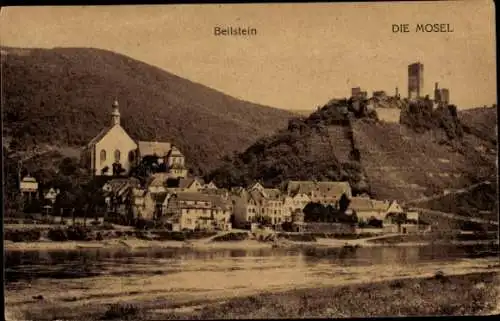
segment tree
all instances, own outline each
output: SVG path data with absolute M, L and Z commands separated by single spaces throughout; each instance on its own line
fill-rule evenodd
M 34 198 L 28 203 L 27 203 L 24 211 L 27 213 L 33 214 L 34 213 L 40 213 L 41 211 L 41 203 L 38 198 Z
M 165 183 L 167 188 L 178 187 L 179 187 L 180 180 L 177 178 L 168 178 Z
M 65 209 L 74 209 L 76 201 L 76 197 L 73 193 L 68 190 L 63 190 L 56 198 L 56 200 L 54 206 L 61 214 L 61 220 L 62 222 L 62 217 Z
M 383 226 L 383 221 L 375 218 L 376 217 L 372 217 L 368 220 L 367 225 L 376 228 L 382 228 Z
M 393 224 L 397 224 L 398 228 L 398 231 L 402 230 L 401 229 L 401 225 L 407 222 L 407 217 L 406 213 L 390 213 L 386 216 L 388 216 Z
M 289 232 L 293 231 L 293 223 L 291 222 L 286 221 L 282 223 L 281 226 L 284 232 L 285 231 Z
M 325 222 L 327 219 L 328 213 L 326 209 L 322 204 L 310 202 L 305 206 L 303 210 L 304 214 L 304 221 L 307 222 Z
M 78 162 L 74 159 L 69 157 L 65 157 L 61 162 L 59 165 L 59 170 L 63 176 L 72 176 L 76 174 L 79 166 Z
M 266 215 L 267 216 L 259 216 L 257 219 L 257 223 L 267 226 L 267 225 L 271 225 L 272 221 L 271 217 L 270 217 Z
M 112 170 L 113 176 L 118 176 L 122 175 L 125 171 L 121 163 L 117 162 L 116 162 L 112 164 Z
M 339 200 L 339 212 L 341 213 L 345 213 L 349 206 L 350 202 L 350 201 L 346 194 L 344 193 L 343 193 Z

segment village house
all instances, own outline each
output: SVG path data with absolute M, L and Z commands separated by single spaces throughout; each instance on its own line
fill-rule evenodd
M 152 193 L 167 192 L 165 191 L 174 192 L 196 192 L 206 190 L 218 190 L 217 186 L 212 182 L 206 184 L 203 179 L 196 177 L 176 178 L 172 178 L 171 174 L 167 173 L 159 172 L 151 175 L 146 182 L 147 190 Z
M 416 224 L 407 224 L 407 212 L 403 209 L 401 205 L 396 202 L 398 201 L 392 201 L 388 209 L 385 217 L 383 221 L 383 226 L 384 232 L 399 233 L 404 232 L 405 234 L 407 230 L 413 230 L 418 228 Z M 400 221 L 400 217 L 406 218 L 404 221 Z
M 43 212 L 45 215 L 49 215 L 53 213 L 54 204 L 55 204 L 57 197 L 60 193 L 60 190 L 52 187 L 48 189 L 47 189 L 42 192 L 43 206 Z
M 391 204 L 387 201 L 381 201 L 372 199 L 368 196 L 359 196 L 357 197 L 352 197 L 350 200 L 349 207 L 345 214 L 351 214 L 355 212 L 359 221 L 363 221 L 366 222 L 373 218 L 380 220 L 384 220 Z
M 116 178 L 108 181 L 102 186 L 102 190 L 104 198 L 107 208 L 109 212 L 116 213 L 124 216 L 128 216 L 129 212 L 130 198 L 130 190 L 135 187 L 136 189 L 139 185 L 139 180 L 134 178 Z
M 168 142 L 144 141 L 140 141 L 136 143 L 138 148 L 137 152 L 137 156 L 140 160 L 147 156 L 154 156 L 159 158 L 160 163 L 167 161 L 167 157 L 169 153 L 172 148 L 171 144 Z
M 142 210 L 142 217 L 153 220 L 156 219 L 161 211 L 160 209 L 165 201 L 166 195 L 181 192 L 211 192 L 211 194 L 216 194 L 220 192 L 216 189 L 208 188 L 206 183 L 202 179 L 197 177 L 183 178 L 172 178 L 169 173 L 153 173 L 148 179 L 146 183 L 144 198 L 144 206 Z M 214 183 L 207 185 L 211 187 L 216 187 Z
M 189 178 L 182 178 L 178 180 L 178 184 L 175 186 L 169 187 L 169 190 L 177 192 L 197 192 L 203 189 L 205 185 L 205 182 L 200 178 L 196 177 L 193 177 Z
M 55 203 L 57 196 L 58 195 L 60 194 L 60 190 L 58 189 L 50 188 L 49 190 L 45 191 L 45 193 L 43 195 L 44 199 L 50 204 L 52 205 Z
M 352 195 L 351 185 L 347 182 L 321 181 L 289 181 L 286 187 L 286 193 L 290 196 L 294 196 L 298 194 L 303 194 L 308 196 L 312 202 L 328 205 L 337 206 L 340 199 L 344 193 L 350 199 Z
M 146 182 L 146 188 L 149 193 L 163 193 L 167 191 L 167 181 L 170 177 L 168 173 L 162 172 L 158 172 L 160 173 L 155 173 L 148 177 L 147 181 Z
M 218 188 L 214 182 L 212 181 L 211 180 L 208 184 L 204 184 L 203 189 L 210 189 L 217 190 Z
M 251 212 L 247 209 L 248 203 L 248 192 L 242 187 L 234 187 L 230 189 L 230 194 L 229 196 L 232 207 L 232 211 L 234 216 L 234 226 L 239 228 L 243 228 L 251 219 Z
M 187 177 L 187 171 L 183 154 L 174 146 L 167 142 L 134 141 L 120 124 L 120 115 L 118 102 L 115 100 L 112 106 L 111 119 L 111 124 L 106 127 L 83 148 L 81 152 L 81 164 L 85 167 L 89 169 L 94 176 L 106 176 L 127 175 L 131 170 L 135 166 L 146 156 L 157 156 L 160 163 L 166 162 L 166 169 L 170 177 Z
M 302 193 L 298 193 L 292 196 L 288 195 L 285 196 L 284 201 L 284 210 L 289 212 L 290 213 L 290 217 L 296 210 L 298 210 L 302 212 L 306 205 L 310 203 L 312 201 L 311 200 L 306 194 Z
M 291 221 L 291 212 L 284 205 L 284 197 L 279 189 L 265 188 L 259 183 L 256 183 L 246 190 L 242 188 L 237 189 L 233 189 L 231 197 L 233 208 L 235 224 L 240 227 L 245 227 L 251 223 L 255 223 L 261 219 L 268 220 L 269 223 L 275 226 L 287 221 Z
M 164 222 L 171 225 L 173 230 L 208 230 L 217 229 L 226 230 L 231 229 L 230 216 L 231 214 L 229 209 L 228 202 L 221 197 L 214 195 L 209 195 L 197 192 L 180 192 L 168 195 L 164 201 L 161 215 L 159 219 Z
M 153 219 L 149 214 L 146 208 L 146 200 L 147 190 L 141 188 L 133 187 L 130 190 L 130 203 L 132 214 L 132 218 L 136 219 L 140 218 L 145 219 Z
M 27 175 L 21 180 L 20 185 L 20 190 L 21 196 L 29 202 L 33 199 L 37 198 L 38 191 L 39 185 L 38 187 L 38 183 L 35 178 L 34 178 L 29 175 Z
M 300 232 L 304 231 L 304 227 L 305 223 L 304 220 L 305 216 L 303 210 L 301 209 L 295 209 L 291 214 L 292 230 L 296 232 Z

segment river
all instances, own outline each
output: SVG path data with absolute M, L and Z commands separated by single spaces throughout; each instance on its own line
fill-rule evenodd
M 498 270 L 498 257 L 474 258 L 475 254 L 484 248 L 476 246 L 441 246 L 356 248 L 352 249 L 308 249 L 294 250 L 280 249 L 195 251 L 188 249 L 131 250 L 90 249 L 66 251 L 14 251 L 5 253 L 5 299 L 6 309 L 19 314 L 23 311 L 62 306 L 73 310 L 84 309 L 92 305 L 101 305 L 119 302 L 189 304 L 199 301 L 219 300 L 266 291 L 277 291 L 298 288 L 328 286 L 408 277 L 429 276 L 440 270 L 447 274 L 459 274 L 472 272 Z

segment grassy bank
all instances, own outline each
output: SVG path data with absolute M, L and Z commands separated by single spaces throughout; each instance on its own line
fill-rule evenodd
M 498 239 L 498 235 L 495 233 L 483 234 L 485 233 L 459 234 L 450 235 L 442 234 L 430 234 L 405 234 L 399 235 L 389 236 L 385 238 L 369 240 L 367 242 L 371 243 L 382 244 L 394 244 L 414 242 L 431 242 L 454 241 L 494 241 Z
M 84 311 L 76 311 L 68 307 L 36 309 L 32 309 L 25 314 L 25 318 L 32 320 L 52 320 L 56 319 L 75 320 L 149 320 L 188 319 L 279 318 L 312 318 L 404 316 L 465 315 L 489 314 L 497 308 L 499 274 L 492 272 L 486 272 L 452 276 L 439 274 L 430 278 L 418 278 L 334 287 L 292 290 L 284 292 L 267 293 L 231 299 L 223 302 L 203 301 L 193 302 L 188 306 L 168 303 L 163 300 L 117 304 L 106 306 L 94 306 Z
M 175 312 L 160 315 L 152 315 L 149 319 L 183 319 L 187 318 L 198 319 L 266 318 L 363 317 L 398 316 L 418 316 L 480 314 L 487 314 L 495 309 L 497 302 L 496 273 L 478 273 L 458 276 L 444 276 L 438 275 L 434 278 L 420 279 L 410 279 L 332 288 L 297 290 L 281 293 L 262 294 L 243 298 L 236 298 L 222 304 L 211 305 L 197 311 L 192 311 L 187 313 Z
M 140 229 L 123 231 L 115 229 L 112 224 L 107 223 L 96 226 L 84 226 L 80 225 L 72 226 L 52 226 L 44 228 L 32 227 L 34 228 L 23 228 L 25 227 L 14 228 L 10 227 L 5 229 L 4 234 L 4 240 L 15 242 L 34 242 L 46 240 L 57 242 L 74 241 L 100 241 L 126 237 L 133 237 L 145 240 L 150 240 L 154 239 L 160 241 L 181 241 L 201 239 L 216 235 L 218 232 L 192 231 L 187 231 L 177 232 L 161 230 L 152 231 L 138 230 Z

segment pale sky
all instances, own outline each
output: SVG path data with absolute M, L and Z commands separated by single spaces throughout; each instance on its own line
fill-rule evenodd
M 66 7 L 3 7 L 0 13 L 0 43 L 4 46 L 35 48 L 70 47 L 93 47 L 114 51 L 159 67 L 180 76 L 205 85 L 241 99 L 284 109 L 314 109 L 332 98 L 349 96 L 351 87 L 360 86 L 371 94 L 372 90 L 385 90 L 392 95 L 397 85 L 402 96 L 407 96 L 407 65 L 418 60 L 424 64 L 424 92 L 432 95 L 435 82 L 450 90 L 450 101 L 462 108 L 496 104 L 496 74 L 494 5 L 492 1 L 475 1 L 372 3 L 338 3 L 202 5 Z M 413 30 L 416 23 L 450 23 L 454 33 L 392 33 L 391 25 L 407 22 Z M 213 36 L 215 26 L 254 27 L 258 35 L 249 37 L 227 36 Z

